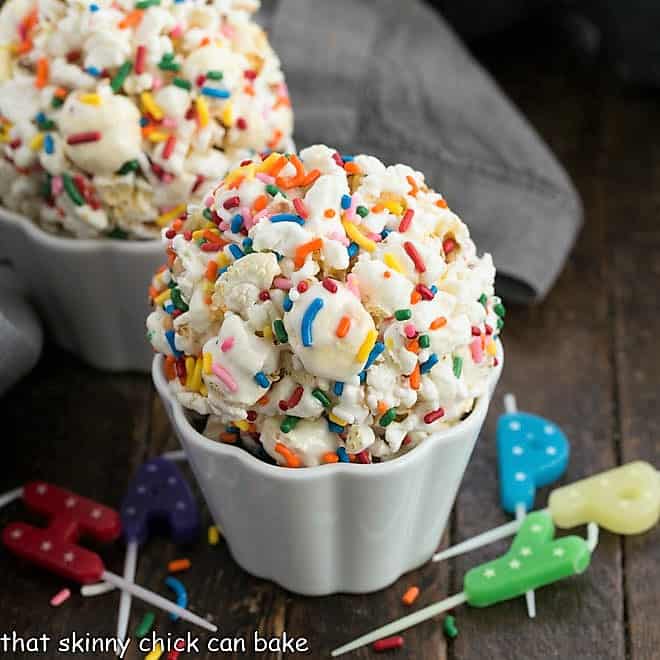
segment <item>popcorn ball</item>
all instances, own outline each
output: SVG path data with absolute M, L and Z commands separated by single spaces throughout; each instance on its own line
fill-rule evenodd
M 108 0 L 65 2 L 57 0 L 8 0 L 0 12 L 0 135 L 4 157 L 0 162 L 0 199 L 5 207 L 36 219 L 44 229 L 82 237 L 108 236 L 138 238 L 150 238 L 184 212 L 189 200 L 202 199 L 209 184 L 225 175 L 230 166 L 261 151 L 288 147 L 292 128 L 292 112 L 280 64 L 262 29 L 251 18 L 259 5 L 257 0 Z
M 242 162 L 199 206 L 191 206 L 186 220 L 179 219 L 166 232 L 168 263 L 154 277 L 150 293 L 155 309 L 147 319 L 148 336 L 155 350 L 166 355 L 165 366 L 171 387 L 183 406 L 206 417 L 205 435 L 221 442 L 237 443 L 264 458 L 291 467 L 355 461 L 366 463 L 392 458 L 465 419 L 488 386 L 490 371 L 497 365 L 498 341 L 505 311 L 494 291 L 495 270 L 490 255 L 478 256 L 466 226 L 448 207 L 444 198 L 427 186 L 422 174 L 405 165 L 386 166 L 375 157 L 342 155 L 327 146 L 315 145 L 297 155 L 274 153 Z

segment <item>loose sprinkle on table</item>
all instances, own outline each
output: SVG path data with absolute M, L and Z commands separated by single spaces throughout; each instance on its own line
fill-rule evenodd
M 394 637 L 385 638 L 374 642 L 372 647 L 375 652 L 383 652 L 389 650 L 400 648 L 404 646 L 404 638 L 401 636 L 392 636 Z
M 219 529 L 214 525 L 208 527 L 207 537 L 209 545 L 214 546 L 218 544 L 220 539 Z
M 456 625 L 455 618 L 453 615 L 447 615 L 443 621 L 443 631 L 446 636 L 451 639 L 455 639 L 459 633 L 458 629 Z
M 181 558 L 183 559 L 173 560 L 168 563 L 168 571 L 172 573 L 181 572 L 190 569 L 191 565 L 191 561 L 186 558 Z
M 416 586 L 412 586 L 407 590 L 402 597 L 402 601 L 404 605 L 410 606 L 416 601 L 420 593 L 420 588 Z
M 70 598 L 72 592 L 68 588 L 64 588 L 52 597 L 50 601 L 50 605 L 54 607 L 58 607 L 64 603 L 64 602 Z
M 135 636 L 138 638 L 142 638 L 146 636 L 150 631 L 152 627 L 155 620 L 155 616 L 154 612 L 147 612 L 136 629 L 135 632 Z

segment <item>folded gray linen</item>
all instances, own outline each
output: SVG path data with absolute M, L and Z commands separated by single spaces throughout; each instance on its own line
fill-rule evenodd
M 8 264 L 0 261 L 0 395 L 34 367 L 40 356 L 43 342 L 43 335 L 41 325 L 33 309 L 26 300 L 25 292 L 17 279 L 14 271 Z
M 479 248 L 492 254 L 499 272 L 498 289 L 505 299 L 528 303 L 543 298 L 558 275 L 573 244 L 582 219 L 581 203 L 565 172 L 531 126 L 472 57 L 438 13 L 420 0 L 266 0 L 263 18 L 286 73 L 296 117 L 295 140 L 299 147 L 320 142 L 336 146 L 346 153 L 370 153 L 390 163 L 404 162 L 426 173 L 427 182 L 446 197 L 451 207 L 466 221 Z

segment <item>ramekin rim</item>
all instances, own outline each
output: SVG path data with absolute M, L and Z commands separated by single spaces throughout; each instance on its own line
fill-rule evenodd
M 234 458 L 242 462 L 246 469 L 253 469 L 264 477 L 279 479 L 304 479 L 329 478 L 338 475 L 358 475 L 362 478 L 367 477 L 382 477 L 405 468 L 410 463 L 419 461 L 429 451 L 464 434 L 470 427 L 481 425 L 480 419 L 485 418 L 494 390 L 502 372 L 504 357 L 501 341 L 497 339 L 498 365 L 493 369 L 488 382 L 486 393 L 479 397 L 475 406 L 468 417 L 449 429 L 421 443 L 403 455 L 391 460 L 376 464 L 346 463 L 338 463 L 294 469 L 288 469 L 283 466 L 273 465 L 258 458 L 249 451 L 233 445 L 213 441 L 196 430 L 190 423 L 185 415 L 184 408 L 170 389 L 163 372 L 164 357 L 160 354 L 155 354 L 152 365 L 152 379 L 155 387 L 165 405 L 171 407 L 178 432 L 185 436 L 187 440 L 216 455 Z
M 29 239 L 53 249 L 65 252 L 129 252 L 139 254 L 151 253 L 156 249 L 164 252 L 163 242 L 160 238 L 123 240 L 104 238 L 77 238 L 52 234 L 44 230 L 28 217 L 0 205 L 0 225 L 4 222 L 17 226 Z

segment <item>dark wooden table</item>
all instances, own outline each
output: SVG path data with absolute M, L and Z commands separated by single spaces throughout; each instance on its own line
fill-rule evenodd
M 507 365 L 498 392 L 516 391 L 521 408 L 548 416 L 563 425 L 573 445 L 567 481 L 640 457 L 660 466 L 660 295 L 660 106 L 658 94 L 624 91 L 603 64 L 575 59 L 556 32 L 538 33 L 527 27 L 480 47 L 478 55 L 567 166 L 583 197 L 587 222 L 566 269 L 548 299 L 536 308 L 510 308 L 505 335 Z M 114 506 L 119 502 L 131 473 L 142 461 L 176 445 L 148 377 L 97 373 L 63 352 L 48 347 L 38 368 L 0 401 L 3 447 L 0 489 L 5 490 L 37 477 L 52 480 Z M 468 660 L 486 658 L 628 658 L 639 660 L 660 657 L 660 549 L 659 528 L 640 537 L 624 539 L 605 532 L 587 573 L 538 592 L 538 619 L 528 621 L 523 599 L 486 610 L 457 609 L 458 638 L 447 644 L 438 619 L 405 632 L 406 646 L 396 657 Z M 286 633 L 308 638 L 312 657 L 325 657 L 332 648 L 404 612 L 399 598 L 409 585 L 421 586 L 420 606 L 460 590 L 461 577 L 469 567 L 493 555 L 493 547 L 439 566 L 432 565 L 405 576 L 386 591 L 366 596 L 298 597 L 242 572 L 231 559 L 223 542 L 213 548 L 203 540 L 185 553 L 194 564 L 185 578 L 194 610 L 212 615 L 224 635 L 251 638 L 255 630 L 268 637 Z M 0 550 L 0 633 L 15 631 L 21 635 L 114 635 L 117 594 L 87 600 L 77 595 L 56 611 L 49 606 L 49 598 L 63 586 L 59 579 L 22 565 Z M 444 543 L 455 542 L 507 520 L 498 505 L 493 425 L 502 408 L 498 395 L 464 481 Z M 141 553 L 137 581 L 163 593 L 167 561 L 183 554 L 167 541 L 151 541 Z M 124 551 L 119 544 L 103 552 L 109 566 L 120 572 Z M 158 616 L 159 633 L 193 629 Z M 1 525 L 22 515 L 20 505 L 14 504 L 0 513 Z M 131 631 L 149 608 L 135 602 Z M 372 650 L 364 649 L 352 657 L 372 657 Z

